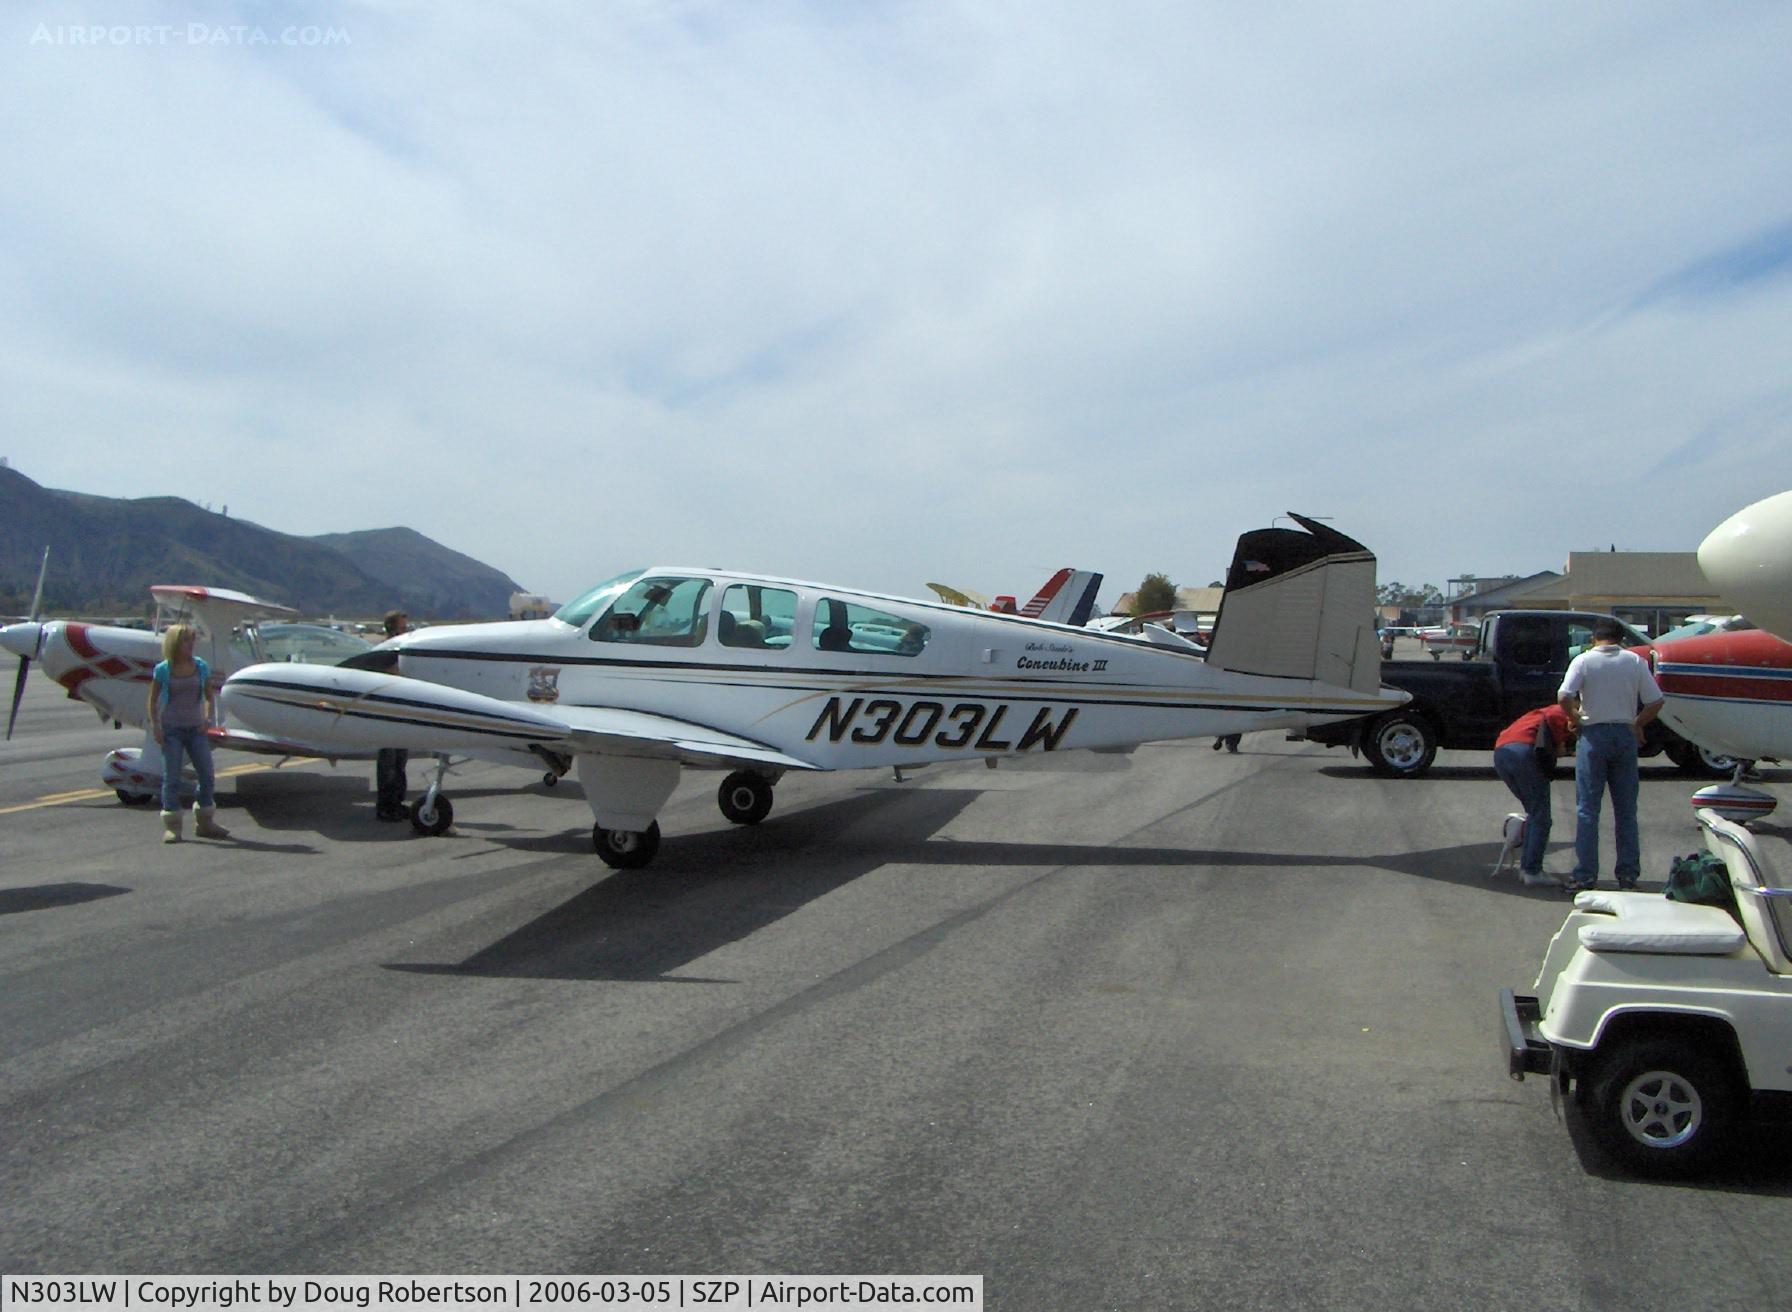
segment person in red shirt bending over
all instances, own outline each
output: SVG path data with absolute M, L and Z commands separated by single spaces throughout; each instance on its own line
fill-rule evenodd
M 1561 705 L 1551 704 L 1526 713 L 1499 734 L 1494 751 L 1494 768 L 1525 809 L 1526 829 L 1520 864 L 1520 879 L 1527 887 L 1558 882 L 1543 872 L 1543 860 L 1552 824 L 1550 782 L 1558 756 L 1571 747 L 1577 728 Z

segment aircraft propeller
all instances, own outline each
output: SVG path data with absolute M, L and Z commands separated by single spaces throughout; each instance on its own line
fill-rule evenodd
M 20 658 L 10 709 L 6 733 L 7 741 L 12 737 L 31 662 L 41 655 L 44 627 L 40 621 L 42 597 L 50 549 L 47 545 L 44 550 L 28 623 L 7 628 L 4 632 L 16 641 L 6 642 L 7 649 L 16 651 Z

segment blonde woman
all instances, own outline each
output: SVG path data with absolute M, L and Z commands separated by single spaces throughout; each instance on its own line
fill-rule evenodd
M 164 843 L 177 843 L 182 839 L 182 817 L 179 796 L 183 756 L 191 760 L 199 784 L 194 816 L 196 837 L 222 839 L 230 834 L 214 822 L 214 772 L 207 728 L 216 721 L 215 691 L 209 685 L 209 665 L 193 653 L 197 634 L 191 625 L 176 624 L 169 627 L 162 637 L 163 660 L 154 667 L 148 705 L 149 727 L 163 750 L 162 812 Z

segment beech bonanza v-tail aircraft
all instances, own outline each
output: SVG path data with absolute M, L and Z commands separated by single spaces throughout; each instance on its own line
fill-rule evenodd
M 659 847 L 657 816 L 687 766 L 728 770 L 717 799 L 728 820 L 751 825 L 770 812 L 775 782 L 787 771 L 895 767 L 1079 748 L 1124 749 L 1148 741 L 1304 726 L 1388 710 L 1407 698 L 1379 685 L 1379 654 L 1373 629 L 1374 557 L 1356 541 L 1296 515 L 1305 531 L 1268 528 L 1240 538 L 1216 635 L 1204 661 L 1195 649 L 1031 619 L 729 571 L 663 567 L 630 571 L 594 588 L 546 620 L 435 628 L 400 636 L 340 666 L 257 665 L 231 675 L 221 696 L 229 717 L 264 733 L 342 749 L 390 747 L 545 762 L 558 774 L 576 766 L 595 821 L 593 845 L 611 867 L 643 867 Z M 446 811 L 439 772 L 419 806 Z
M 73 698 L 93 706 L 102 719 L 146 730 L 142 747 L 116 748 L 108 754 L 100 776 L 125 804 L 148 803 L 160 792 L 162 753 L 147 733 L 147 705 L 151 671 L 162 658 L 160 631 L 174 622 L 190 623 L 197 630 L 196 654 L 205 660 L 218 683 L 232 670 L 268 659 L 275 629 L 288 644 L 324 641 L 343 648 L 370 649 L 366 642 L 317 626 L 263 621 L 296 615 L 290 608 L 226 589 L 157 584 L 150 589 L 158 609 L 153 631 L 72 621 L 27 622 L 0 628 L 0 646 L 20 658 L 7 732 L 10 738 L 29 668 L 35 662 Z M 287 757 L 368 758 L 373 751 L 322 749 L 304 742 L 223 725 L 207 733 L 214 747 Z

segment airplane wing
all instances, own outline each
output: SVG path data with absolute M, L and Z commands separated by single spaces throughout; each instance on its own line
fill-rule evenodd
M 648 757 L 704 766 L 754 765 L 806 770 L 821 768 L 746 737 L 675 718 L 614 708 L 559 705 L 538 706 L 504 700 L 386 672 L 299 663 L 270 663 L 247 667 L 228 678 L 219 697 L 229 718 L 266 740 L 307 743 L 311 755 L 348 755 L 390 748 L 469 753 L 554 751 L 562 753 Z
M 783 769 L 813 770 L 820 767 L 743 737 L 670 717 L 617 708 L 570 706 L 555 706 L 550 715 L 569 724 L 570 749 L 576 752 L 664 757 L 699 766 L 738 765 L 768 765 Z
M 317 745 L 226 726 L 211 729 L 207 735 L 214 748 L 287 758 L 308 758 L 334 761 L 345 760 L 373 759 L 378 751 L 373 748 L 333 748 L 326 751 Z
M 948 604 L 969 607 L 981 610 L 989 608 L 989 600 L 979 594 L 955 588 L 949 585 L 930 582 L 926 586 L 937 594 L 942 601 Z

